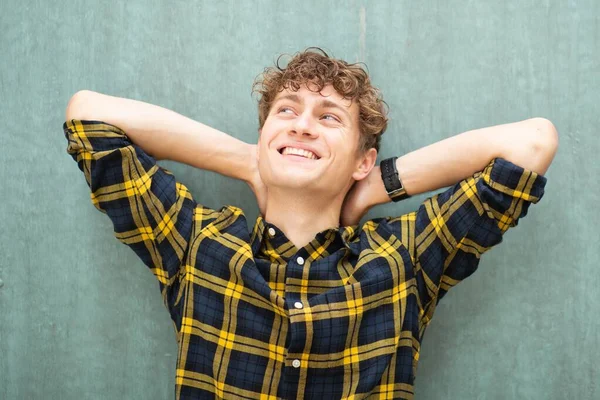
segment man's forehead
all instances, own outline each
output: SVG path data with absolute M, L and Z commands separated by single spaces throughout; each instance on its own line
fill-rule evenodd
M 350 111 L 355 102 L 348 98 L 345 98 L 334 89 L 332 85 L 327 85 L 318 92 L 318 87 L 313 85 L 310 89 L 305 85 L 303 85 L 297 91 L 286 87 L 277 94 L 273 102 L 283 99 L 287 99 L 303 103 L 307 99 L 314 99 L 316 101 L 326 105 L 337 105 Z

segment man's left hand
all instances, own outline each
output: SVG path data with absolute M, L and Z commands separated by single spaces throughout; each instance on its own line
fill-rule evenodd
M 378 204 L 382 204 L 378 200 L 381 196 L 381 190 L 385 191 L 380 175 L 380 169 L 377 165 L 371 171 L 368 176 L 361 180 L 355 182 L 353 186 L 349 191 L 343 203 L 340 218 L 340 224 L 343 226 L 357 225 L 365 214 L 373 207 Z

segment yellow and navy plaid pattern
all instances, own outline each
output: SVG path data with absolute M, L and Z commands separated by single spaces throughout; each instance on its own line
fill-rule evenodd
M 483 171 L 424 201 L 416 211 L 399 217 L 372 219 L 363 225 L 334 228 L 319 232 L 307 246 L 297 249 L 278 228 L 259 217 L 250 233 L 243 211 L 230 205 L 214 211 L 195 202 L 189 190 L 136 145 L 118 127 L 99 121 L 69 120 L 62 126 L 69 145 L 67 150 L 84 173 L 94 206 L 111 218 L 116 238 L 131 248 L 155 275 L 176 330 L 179 348 L 175 391 L 177 399 L 411 399 L 422 338 L 439 300 L 450 288 L 476 271 L 481 254 L 502 241 L 502 234 L 526 214 L 530 204 L 540 201 L 547 178 L 497 157 Z

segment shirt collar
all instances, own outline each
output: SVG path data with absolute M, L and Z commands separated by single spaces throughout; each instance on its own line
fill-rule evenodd
M 279 262 L 286 263 L 295 254 L 299 251 L 296 247 L 277 226 L 264 220 L 259 214 L 256 221 L 252 232 L 251 241 L 252 254 L 256 257 L 269 259 L 273 262 Z M 325 249 L 329 254 L 339 248 L 344 247 L 354 252 L 357 248 L 358 236 L 358 225 L 332 228 L 326 229 L 316 234 L 314 239 L 304 247 L 310 258 L 317 259 L 324 256 L 314 249 Z

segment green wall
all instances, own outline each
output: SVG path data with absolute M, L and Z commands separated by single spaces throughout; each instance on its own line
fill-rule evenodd
M 280 54 L 319 45 L 337 57 L 367 63 L 372 79 L 382 90 L 391 110 L 391 123 L 384 137 L 380 159 L 402 154 L 467 130 L 540 116 L 553 120 L 560 134 L 559 151 L 549 171 L 545 197 L 499 245 L 484 255 L 478 272 L 450 292 L 441 303 L 425 336 L 416 385 L 416 399 L 600 399 L 600 286 L 598 213 L 600 62 L 599 2 L 594 0 L 500 1 L 146 1 L 71 1 L 2 2 L 0 16 L 1 81 L 0 180 L 0 399 L 172 399 L 177 351 L 174 332 L 154 278 L 132 251 L 113 238 L 111 221 L 92 206 L 84 177 L 68 154 L 62 130 L 68 99 L 78 90 L 87 89 L 162 105 L 252 143 L 257 135 L 256 103 L 250 92 L 253 79 Z M 228 203 L 243 207 L 252 221 L 258 213 L 251 192 L 244 184 L 173 162 L 160 162 L 188 186 L 197 200 L 213 208 Z M 403 214 L 415 209 L 431 193 L 372 210 L 368 217 Z

